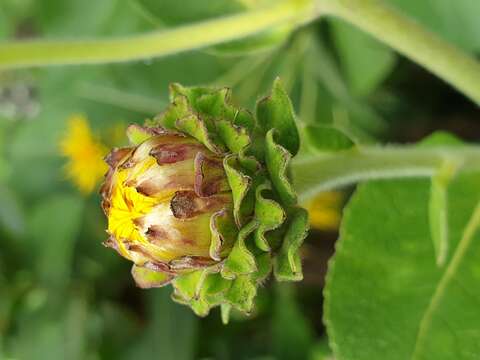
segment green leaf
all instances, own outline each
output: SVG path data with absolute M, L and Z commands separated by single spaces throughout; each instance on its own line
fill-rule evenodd
M 274 270 L 275 277 L 279 281 L 299 281 L 303 279 L 302 267 L 299 252 L 301 246 L 308 232 L 308 212 L 302 208 L 296 208 L 290 215 L 290 221 L 280 250 L 275 259 Z
M 480 209 L 478 205 L 480 198 L 480 175 L 470 175 L 458 178 L 452 182 L 449 189 L 448 210 L 451 250 L 443 268 L 437 266 L 428 222 L 429 210 L 430 185 L 428 180 L 379 181 L 362 185 L 356 192 L 346 210 L 335 257 L 330 265 L 325 292 L 325 320 L 335 358 L 360 360 L 391 359 L 472 359 L 480 350 L 478 299 L 480 295 L 480 231 Z
M 188 309 L 171 301 L 169 293 L 171 289 L 164 288 L 160 289 L 152 289 L 146 292 L 145 295 L 147 302 L 146 325 L 143 331 L 126 346 L 127 356 L 124 358 L 133 360 L 140 359 L 164 359 L 187 360 L 193 359 L 198 329 L 198 321 L 192 312 Z
M 277 138 L 278 143 L 288 150 L 294 157 L 299 150 L 300 140 L 296 124 L 295 116 L 292 104 L 288 95 L 283 88 L 279 78 L 274 81 L 271 94 L 257 103 L 256 113 L 257 115 L 257 119 L 264 132 L 266 133 L 272 129 L 274 129 L 278 135 Z
M 243 7 L 239 1 L 223 0 L 210 0 L 207 7 L 205 3 L 192 0 L 188 0 L 180 2 L 173 0 L 164 0 L 160 1 L 154 0 L 134 0 L 139 4 L 151 15 L 157 19 L 157 21 L 162 22 L 168 25 L 173 26 L 207 19 L 230 14 L 241 11 Z
M 271 247 L 265 233 L 272 230 L 276 229 L 284 222 L 286 215 L 281 206 L 275 201 L 264 196 L 271 189 L 270 184 L 266 183 L 257 187 L 256 191 L 255 212 L 255 219 L 259 221 L 259 225 L 255 232 L 255 240 L 257 247 L 264 251 L 270 251 Z
M 431 180 L 431 184 L 429 204 L 429 220 L 432 239 L 435 251 L 436 259 L 438 266 L 443 266 L 446 260 L 449 247 L 448 206 L 448 187 L 451 181 L 456 174 L 456 171 L 459 165 L 452 160 L 445 160 Z M 443 145 L 462 146 L 462 141 L 449 133 L 440 131 L 434 133 L 421 142 L 419 146 L 423 147 Z
M 80 196 L 65 194 L 57 194 L 42 201 L 32 209 L 28 231 L 32 241 L 31 250 L 35 253 L 36 265 L 36 269 L 39 277 L 44 283 L 54 287 L 58 287 L 66 284 L 70 278 L 70 274 L 74 252 L 75 241 L 80 228 L 82 218 L 83 200 Z
M 229 185 L 232 190 L 233 203 L 234 207 L 234 217 L 238 226 L 240 226 L 244 223 L 246 215 L 250 212 L 250 209 L 245 209 L 245 206 L 242 206 L 252 183 L 252 179 L 248 176 L 242 173 L 236 156 L 232 154 L 226 157 L 223 162 L 225 171 Z
M 315 125 L 307 125 L 305 128 L 305 134 L 308 145 L 311 145 L 315 150 L 320 151 L 335 151 L 347 149 L 351 148 L 355 143 L 344 133 L 342 131 L 331 126 Z
M 480 50 L 480 23 L 477 16 L 480 12 L 480 2 L 473 0 L 459 0 L 455 1 L 447 0 L 423 1 L 408 0 L 388 0 L 393 4 L 417 20 L 428 28 L 436 32 L 442 37 L 467 50 Z
M 99 0 L 92 3 L 79 2 L 74 0 L 45 0 L 40 2 L 35 2 L 35 17 L 43 34 L 50 36 L 79 36 L 96 35 L 101 28 L 110 18 L 110 16 L 114 10 L 116 2 L 108 0 Z
M 5 11 L 0 6 L 0 40 L 4 40 L 5 39 L 10 35 L 11 27 L 11 22 Z
M 144 267 L 140 267 L 136 265 L 133 265 L 131 273 L 137 285 L 141 288 L 145 288 L 160 287 L 168 283 L 172 278 L 170 275 L 162 272 L 154 271 Z
M 242 55 L 250 55 L 271 50 L 278 47 L 286 41 L 294 29 L 294 27 L 289 24 L 282 26 L 276 27 L 252 36 L 247 37 L 243 39 L 229 42 L 215 46 L 209 49 L 208 52 L 217 55 L 237 56 Z
M 330 348 L 328 342 L 328 338 L 324 337 L 318 341 L 312 346 L 310 354 L 309 360 L 334 360 L 331 349 Z
M 276 129 L 271 129 L 266 136 L 266 148 L 265 159 L 267 167 L 271 180 L 283 203 L 287 205 L 294 205 L 296 202 L 296 194 L 287 175 L 287 169 L 291 158 L 291 154 L 281 146 L 276 143 Z
M 221 147 L 213 140 L 213 134 L 210 132 L 208 130 L 207 124 L 201 119 L 197 116 L 192 114 L 185 117 L 181 118 L 176 121 L 176 128 L 181 131 L 193 137 L 202 143 L 210 150 L 215 153 L 221 153 L 222 151 Z
M 258 227 L 258 221 L 252 221 L 242 228 L 238 234 L 237 240 L 228 257 L 225 262 L 221 272 L 223 277 L 229 279 L 233 279 L 238 275 L 242 275 L 254 273 L 257 269 L 256 261 L 254 256 L 248 248 L 246 242 L 249 238 L 250 234 Z
M 392 70 L 396 62 L 396 58 L 393 51 L 370 36 L 360 31 L 352 25 L 339 20 L 334 19 L 330 21 L 334 43 L 339 53 L 340 61 L 348 82 L 353 93 L 359 95 L 364 96 L 374 91 Z
M 228 291 L 225 296 L 226 300 L 243 312 L 249 313 L 252 309 L 254 304 L 253 301 L 257 292 L 257 286 L 254 280 L 248 275 L 240 275 L 233 281 L 232 285 Z
M 148 132 L 145 128 L 136 124 L 132 124 L 127 127 L 126 134 L 128 138 L 131 145 L 138 145 L 152 137 L 152 134 Z
M 4 229 L 10 234 L 16 236 L 20 236 L 24 234 L 25 230 L 25 215 L 23 209 L 17 196 L 12 190 L 5 186 L 0 183 L 0 228 Z
M 273 352 L 277 359 L 288 360 L 307 359 L 310 348 L 312 346 L 314 333 L 310 323 L 307 318 L 302 312 L 302 308 L 296 300 L 295 288 L 290 284 L 279 284 L 277 283 L 275 287 L 273 311 L 273 316 L 271 324 Z

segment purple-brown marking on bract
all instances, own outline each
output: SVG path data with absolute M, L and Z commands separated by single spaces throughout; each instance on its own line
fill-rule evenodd
M 206 213 L 216 211 L 227 204 L 231 202 L 231 197 L 227 194 L 215 195 L 207 197 L 199 197 L 192 191 L 177 191 L 171 201 L 170 206 L 172 212 L 175 217 L 179 219 L 187 219 Z
M 131 152 L 133 150 L 130 148 L 116 148 L 111 151 L 104 159 L 107 163 L 109 165 L 109 169 L 105 175 L 105 179 L 99 191 L 102 197 L 101 208 L 108 217 L 108 212 L 110 208 L 111 204 L 110 198 L 113 185 L 113 180 L 115 172 L 117 167 L 123 165 L 123 163 Z
M 160 144 L 151 149 L 149 154 L 155 158 L 158 165 L 169 164 L 174 163 L 192 158 L 195 156 L 195 153 L 202 149 L 202 146 L 194 144 Z
M 174 273 L 171 268 L 167 263 L 156 261 L 147 261 L 149 262 L 144 262 L 146 263 L 142 266 L 144 267 L 151 270 L 170 274 L 174 274 Z
M 151 181 L 145 181 L 140 184 L 141 185 L 134 186 L 137 192 L 145 196 L 152 196 L 156 194 L 159 189 L 158 190 L 158 186 Z
M 222 190 L 222 187 L 226 181 L 226 177 L 223 168 L 222 160 L 207 156 L 203 152 L 199 152 L 196 156 L 194 161 L 195 177 L 194 188 L 197 195 L 201 197 L 208 197 Z M 211 176 L 212 172 L 216 176 Z
M 193 191 L 177 191 L 171 201 L 170 206 L 172 212 L 175 217 L 181 219 L 185 219 L 190 218 L 198 214 L 198 210 L 197 205 L 195 201 L 196 196 Z
M 194 246 L 195 244 L 195 240 L 191 239 L 182 238 L 181 241 L 182 244 L 187 245 Z
M 109 166 L 113 168 L 118 166 L 121 161 L 132 151 L 132 148 L 128 147 L 124 147 L 126 148 L 115 148 L 106 156 L 105 156 L 104 160 Z
M 169 240 L 168 232 L 165 231 L 161 226 L 157 225 L 151 225 L 145 233 L 145 235 L 150 242 L 155 243 L 161 240 Z
M 215 262 L 213 259 L 205 257 L 190 256 L 186 256 L 180 259 L 172 260 L 169 264 L 170 268 L 175 271 L 189 269 L 195 269 L 202 268 L 210 266 Z

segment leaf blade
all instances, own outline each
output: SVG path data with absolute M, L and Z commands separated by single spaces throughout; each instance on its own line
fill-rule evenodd
M 436 265 L 428 221 L 429 182 L 425 180 L 377 181 L 362 185 L 347 208 L 335 259 L 330 267 L 325 292 L 325 320 L 335 356 L 342 359 L 410 359 L 415 352 L 416 359 L 469 359 L 468 354 L 478 353 L 479 347 L 477 299 L 480 295 L 477 284 L 480 280 L 477 263 L 480 250 L 480 233 L 469 230 L 467 246 L 463 245 L 468 221 L 480 197 L 478 174 L 458 178 L 452 182 L 448 203 L 451 241 L 453 256 L 449 257 L 447 266 L 441 269 Z M 420 350 L 415 350 L 420 326 L 427 328 L 420 337 Z M 478 230 L 478 220 L 475 214 L 475 230 Z

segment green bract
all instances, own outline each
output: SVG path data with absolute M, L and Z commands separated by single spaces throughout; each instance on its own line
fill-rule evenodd
M 144 170 L 149 163 L 142 154 L 154 155 L 159 165 L 169 167 L 171 162 L 162 155 L 162 165 L 159 160 L 158 147 L 169 146 L 168 141 L 174 142 L 172 149 L 185 148 L 182 160 L 188 155 L 195 167 L 191 182 L 197 184 L 198 176 L 215 186 L 215 193 L 204 195 L 179 189 L 173 198 L 183 207 L 182 211 L 198 212 L 203 216 L 210 216 L 209 247 L 205 256 L 205 240 L 192 239 L 192 234 L 206 234 L 201 228 L 205 222 L 191 222 L 198 230 L 188 229 L 189 236 L 184 236 L 185 243 L 200 242 L 187 250 L 181 248 L 181 240 L 165 255 L 149 242 L 151 230 L 143 240 L 140 229 L 126 235 L 127 239 L 117 239 L 123 231 L 109 231 L 112 238 L 106 243 L 136 263 L 133 270 L 134 278 L 141 287 L 156 287 L 171 283 L 174 289 L 173 300 L 188 305 L 199 315 L 205 316 L 213 306 L 221 305 L 225 320 L 232 307 L 247 313 L 251 312 L 258 286 L 273 272 L 277 280 L 302 280 L 302 273 L 299 249 L 307 233 L 308 217 L 306 210 L 298 206 L 296 195 L 288 177 L 289 161 L 298 152 L 299 140 L 292 104 L 277 79 L 270 95 L 257 103 L 256 118 L 251 113 L 231 105 L 229 88 L 215 89 L 203 87 L 184 87 L 178 84 L 170 85 L 170 106 L 154 119 L 147 122 L 145 127 L 131 126 L 127 132 L 134 148 L 114 150 L 109 158 L 112 168 L 103 191 L 105 212 L 109 217 L 109 207 L 116 195 L 110 183 L 115 176 L 125 182 L 139 184 L 134 174 Z M 132 220 L 136 224 L 155 223 L 156 234 L 167 232 L 152 220 L 150 198 L 155 189 L 156 175 L 142 175 L 144 192 L 140 195 L 129 195 L 128 201 L 142 201 L 141 206 L 131 205 L 144 217 Z M 198 150 L 202 157 L 211 159 L 198 165 Z M 172 199 L 171 212 L 179 211 Z M 216 197 L 217 201 L 212 206 L 208 196 Z M 148 174 L 156 174 L 160 168 L 144 172 Z M 165 248 L 166 237 L 161 239 L 162 252 Z M 221 185 L 221 179 L 226 179 L 226 191 Z M 175 219 L 172 226 L 177 227 L 180 220 Z M 163 174 L 162 181 L 171 186 Z M 187 186 L 188 181 L 182 178 L 182 185 Z M 129 174 L 118 175 L 122 171 Z

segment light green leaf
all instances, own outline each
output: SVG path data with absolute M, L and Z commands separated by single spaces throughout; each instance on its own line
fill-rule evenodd
M 166 285 L 172 278 L 172 276 L 168 274 L 162 272 L 154 271 L 153 270 L 135 265 L 133 265 L 131 272 L 134 279 L 138 287 L 148 289 L 146 288 L 159 287 Z
M 255 219 L 257 219 L 259 223 L 258 227 L 255 231 L 255 240 L 257 247 L 264 251 L 271 251 L 271 246 L 266 235 L 270 231 L 278 228 L 284 221 L 286 217 L 285 211 L 282 208 L 277 202 L 265 196 L 271 189 L 270 184 L 266 183 L 257 187 L 256 191 L 255 212 Z
M 239 165 L 237 157 L 234 155 L 230 155 L 224 158 L 224 167 L 230 188 L 232 189 L 232 193 L 234 209 L 234 218 L 238 226 L 244 225 L 245 217 L 251 212 L 250 206 L 246 207 L 247 202 L 244 201 L 252 184 L 252 178 L 242 173 L 242 170 Z
M 415 359 L 419 360 L 474 359 L 480 352 L 480 314 L 477 309 L 480 292 L 480 210 L 478 205 L 480 198 L 480 175 L 470 175 L 455 179 L 450 185 L 448 202 L 449 229 L 451 250 L 444 267 L 437 267 L 429 224 L 429 208 L 430 185 L 428 180 L 378 181 L 362 185 L 357 191 L 346 210 L 335 257 L 330 265 L 325 292 L 325 320 L 335 358 L 362 360 L 388 359 L 392 360 Z
M 339 20 L 334 19 L 330 21 L 334 43 L 339 53 L 341 64 L 351 89 L 354 94 L 364 96 L 374 91 L 392 70 L 395 64 L 396 57 L 393 51 L 370 36 L 360 31 L 356 28 L 349 24 Z
M 407 0 L 388 0 L 393 4 L 432 30 L 436 32 L 444 38 L 467 50 L 480 50 L 480 23 L 477 16 L 480 12 L 480 2 L 473 0 L 458 0 L 454 1 L 448 0 L 431 0 L 427 1 Z
M 250 235 L 258 226 L 258 221 L 252 221 L 243 227 L 238 234 L 237 240 L 228 257 L 225 262 L 221 272 L 223 277 L 227 279 L 232 279 L 239 275 L 254 273 L 257 269 L 255 257 L 248 248 L 246 241 L 249 240 Z
M 351 148 L 355 143 L 343 132 L 335 127 L 315 124 L 316 125 L 309 125 L 305 127 L 305 133 L 307 142 L 308 140 L 308 145 L 312 146 L 312 148 L 318 151 L 336 151 Z
M 440 165 L 436 174 L 432 176 L 429 203 L 429 217 L 430 229 L 435 251 L 436 259 L 438 266 L 444 266 L 449 249 L 448 204 L 448 187 L 451 181 L 456 174 L 457 169 L 460 164 L 448 159 Z M 447 145 L 457 146 L 461 145 L 462 141 L 449 133 L 439 131 L 434 133 L 421 142 L 419 146 L 423 147 L 443 145 Z
M 271 129 L 266 136 L 266 148 L 265 159 L 267 167 L 271 180 L 283 203 L 290 206 L 296 204 L 296 194 L 287 174 L 287 169 L 292 156 L 285 148 L 277 144 L 276 139 L 276 129 Z
M 279 281 L 299 281 L 303 279 L 302 269 L 300 256 L 299 254 L 300 248 L 308 232 L 308 212 L 302 208 L 295 208 L 290 215 L 291 219 L 284 237 L 281 248 L 275 259 L 274 270 L 275 278 Z
M 259 124 L 266 133 L 274 128 L 278 135 L 277 140 L 279 144 L 285 148 L 294 156 L 298 151 L 300 143 L 300 139 L 296 125 L 295 113 L 292 104 L 288 95 L 284 89 L 279 78 L 274 81 L 271 94 L 257 103 L 256 113 Z

